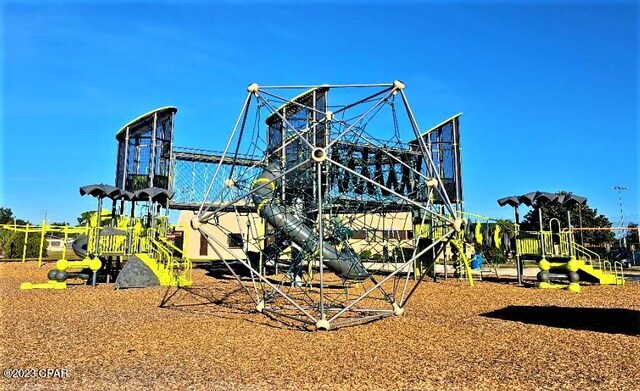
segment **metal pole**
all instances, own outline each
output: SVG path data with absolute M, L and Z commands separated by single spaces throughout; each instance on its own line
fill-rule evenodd
M 225 265 L 229 271 L 233 274 L 236 279 L 249 295 L 249 296 L 253 298 L 246 287 L 228 263 L 225 258 L 221 256 L 214 246 L 213 241 L 222 248 L 223 248 L 234 258 L 249 270 L 254 275 L 258 277 L 260 281 L 261 281 L 270 287 L 282 297 L 291 303 L 296 308 L 312 320 L 315 324 L 318 320 L 311 315 L 303 308 L 264 276 L 258 272 L 246 261 L 241 259 L 231 252 L 212 235 L 200 229 L 200 233 L 204 235 L 207 241 L 217 254 L 220 259 Z
M 249 105 L 251 100 L 252 92 L 248 92 L 246 97 L 241 111 L 237 119 L 232 132 L 228 140 L 219 162 L 217 166 L 210 184 L 205 193 L 203 198 L 203 202 L 200 207 L 197 214 L 199 216 L 201 216 L 203 212 L 203 209 L 207 201 L 210 192 L 212 188 L 217 177 L 219 171 L 224 161 L 229 148 L 237 130 L 239 124 L 241 120 L 244 115 L 245 110 L 249 109 Z M 204 209 L 205 213 L 209 209 L 209 205 Z
M 519 233 L 519 225 L 520 223 L 519 208 L 517 204 L 514 208 L 515 220 L 515 230 L 516 244 L 515 248 L 516 254 L 516 258 L 517 274 L 518 284 L 523 284 L 523 280 L 524 266 L 523 262 L 518 251 L 517 240 Z
M 321 183 L 322 185 L 321 175 L 322 163 L 318 162 L 316 165 L 317 175 L 317 184 L 318 190 L 317 194 L 318 206 L 318 228 L 319 236 L 318 245 L 320 276 L 320 319 L 323 320 L 325 319 L 324 297 L 324 277 L 323 254 L 323 236 L 324 232 L 322 210 L 322 198 Z
M 25 229 L 24 243 L 23 246 L 22 260 L 23 264 L 26 260 L 27 242 L 28 239 L 29 225 L 30 224 L 26 224 Z
M 623 228 L 624 228 L 624 219 L 623 206 L 622 191 L 628 189 L 627 187 L 623 186 L 614 186 L 612 189 L 617 190 L 618 194 L 620 209 L 620 222 L 619 226 Z M 626 248 L 626 236 L 622 230 L 622 236 L 620 241 L 622 245 L 623 248 Z
M 168 176 L 167 187 L 169 191 L 174 191 L 174 185 L 173 181 L 175 180 L 174 175 L 175 168 L 174 164 L 175 160 L 173 152 L 173 148 L 174 144 L 173 145 L 174 122 L 174 117 L 175 113 L 173 111 L 170 118 L 169 141 L 169 159 Z
M 569 252 L 570 256 L 574 256 L 573 242 L 572 237 L 573 237 L 571 219 L 571 215 L 569 210 L 567 210 L 568 226 L 568 234 Z M 559 235 L 563 234 L 561 230 L 558 234 Z
M 155 168 L 156 152 L 156 139 L 157 117 L 157 111 L 154 115 L 152 134 L 151 141 L 151 148 L 152 148 L 151 152 L 150 173 L 149 172 L 150 178 L 150 182 L 149 187 L 154 187 L 154 179 L 156 167 Z
M 129 134 L 129 128 L 128 125 L 125 131 L 125 138 L 124 142 L 125 144 L 123 168 L 122 179 L 122 189 L 124 190 L 128 190 L 126 185 L 126 181 L 128 172 L 128 164 Z
M 96 217 L 97 222 L 96 223 L 96 232 L 95 239 L 96 241 L 94 250 L 96 255 L 99 253 L 100 230 L 101 225 L 102 209 L 102 197 L 98 197 L 98 211 Z
M 43 250 L 44 242 L 46 227 L 46 211 L 45 213 L 45 218 L 42 223 L 41 232 L 40 242 L 39 246 L 38 267 L 42 267 Z
M 582 218 L 581 213 L 582 205 L 579 205 L 579 218 L 580 236 L 580 241 L 581 246 L 584 246 L 583 232 L 582 227 Z
M 546 254 L 543 232 L 542 215 L 542 207 L 540 206 L 538 207 L 539 227 L 540 241 L 542 256 L 544 258 Z
M 66 254 L 68 235 L 68 226 L 66 226 L 63 228 L 64 236 L 63 247 L 62 256 L 61 260 L 66 260 Z
M 394 85 L 391 83 L 380 83 L 376 84 L 349 84 L 317 85 L 283 85 L 263 86 L 259 87 L 263 90 L 266 89 L 306 89 L 322 87 L 325 88 L 358 88 L 381 87 L 391 87 Z

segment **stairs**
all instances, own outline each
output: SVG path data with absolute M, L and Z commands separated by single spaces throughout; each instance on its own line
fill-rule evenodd
M 151 257 L 148 253 L 138 253 L 134 255 L 147 266 L 156 276 L 161 286 L 188 286 L 193 285 L 189 275 L 190 273 L 190 268 L 185 265 L 185 260 L 173 260 L 169 262 L 162 261 Z
M 617 264 L 615 270 L 611 270 L 610 264 L 607 260 L 602 262 L 604 267 L 595 268 L 593 264 L 590 264 L 580 259 L 580 265 L 578 269 L 581 279 L 588 280 L 604 285 L 624 285 L 625 282 L 621 264 L 619 270 Z

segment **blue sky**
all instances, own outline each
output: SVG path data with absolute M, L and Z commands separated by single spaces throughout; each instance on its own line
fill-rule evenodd
M 114 181 L 116 153 L 115 132 L 126 122 L 144 112 L 165 105 L 177 105 L 176 145 L 221 150 L 240 108 L 248 84 L 380 83 L 401 79 L 423 130 L 458 112 L 464 112 L 461 122 L 466 209 L 472 212 L 510 218 L 513 210 L 496 206 L 496 198 L 538 190 L 568 190 L 587 197 L 591 205 L 617 222 L 619 218 L 618 198 L 612 186 L 627 185 L 624 197 L 625 220 L 639 221 L 638 138 L 638 6 L 634 3 L 455 3 L 354 4 L 316 3 L 309 5 L 282 2 L 270 4 L 189 3 L 185 4 L 24 3 L 10 2 L 2 7 L 2 105 L 0 206 L 11 207 L 16 215 L 38 222 L 46 211 L 50 219 L 73 221 L 82 211 L 95 208 L 95 200 L 78 196 L 79 185 Z

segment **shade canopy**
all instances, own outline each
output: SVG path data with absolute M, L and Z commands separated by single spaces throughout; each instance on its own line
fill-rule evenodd
M 119 200 L 130 201 L 134 200 L 136 195 L 134 192 L 130 192 L 125 190 L 121 190 L 121 192 L 119 196 L 116 198 Z
M 139 190 L 135 194 L 135 199 L 140 200 L 149 200 L 149 199 L 153 202 L 158 202 L 164 204 L 173 197 L 173 192 L 161 188 L 151 187 L 152 188 L 147 188 Z
M 557 201 L 560 196 L 558 194 L 546 192 L 540 192 L 540 190 L 537 194 L 535 198 L 535 202 L 550 202 Z
M 538 194 L 538 192 L 532 192 L 525 194 L 518 197 L 519 202 L 528 206 L 532 206 Z
M 514 207 L 518 206 L 520 203 L 518 196 L 512 196 L 508 197 L 505 197 L 497 200 L 498 203 L 500 207 L 507 205 Z
M 557 202 L 563 205 L 570 207 L 576 205 L 585 205 L 588 198 L 572 194 L 561 194 L 539 191 L 537 191 L 518 196 L 511 196 L 498 199 L 497 201 L 500 207 L 507 205 L 514 207 L 516 207 L 522 204 L 530 207 L 537 203 Z
M 117 199 L 121 194 L 121 190 L 114 186 L 105 184 L 94 184 L 80 187 L 79 190 L 81 196 L 88 195 L 98 198 L 103 198 L 107 197 L 113 199 Z
M 569 206 L 578 205 L 585 205 L 587 201 L 587 198 L 571 194 L 566 194 L 562 203 L 565 205 Z

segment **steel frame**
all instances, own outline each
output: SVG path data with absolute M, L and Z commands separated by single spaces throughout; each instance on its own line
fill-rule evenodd
M 423 280 L 425 273 L 415 282 L 407 294 L 414 264 L 417 259 L 460 232 L 461 210 L 452 204 L 428 147 L 423 138 L 406 96 L 403 82 L 396 81 L 388 84 L 362 84 L 307 86 L 266 86 L 250 85 L 243 105 L 216 169 L 203 201 L 192 223 L 193 228 L 198 229 L 254 303 L 257 311 L 322 330 L 403 314 L 405 306 Z M 325 178 L 330 169 L 346 173 L 389 193 L 394 198 L 389 204 L 403 204 L 409 208 L 422 211 L 422 225 L 427 217 L 449 228 L 444 235 L 432 238 L 431 243 L 420 251 L 414 246 L 411 257 L 395 264 L 395 270 L 383 274 L 372 272 L 363 280 L 354 282 L 344 278 L 336 284 L 335 278 L 328 275 L 324 257 L 327 217 L 325 197 L 331 197 Z M 316 266 L 319 274 L 302 283 L 284 273 L 280 281 L 266 274 L 263 261 L 268 262 L 265 246 L 256 238 L 261 263 L 258 268 L 250 262 L 249 245 L 243 247 L 244 257 L 238 256 L 204 228 L 202 224 L 213 223 L 217 214 L 236 208 L 241 200 L 246 200 L 270 187 L 275 194 L 278 182 L 307 171 L 313 174 L 313 202 L 305 208 L 317 211 L 312 230 L 317 235 L 315 250 L 301 249 L 310 275 Z M 282 137 L 281 146 L 265 155 L 262 160 L 254 165 L 266 167 L 271 161 L 280 159 L 289 144 L 299 141 L 298 148 L 305 148 L 310 156 L 283 170 L 271 180 L 257 181 L 239 197 L 221 205 L 207 200 L 223 164 L 228 164 L 227 154 L 235 139 L 239 148 L 242 141 L 235 136 L 242 133 L 253 100 L 257 109 L 266 108 L 282 122 L 283 134 L 292 133 L 291 137 Z M 438 191 L 448 214 L 430 201 L 418 201 L 384 185 L 332 158 L 330 151 L 337 143 L 354 142 L 342 140 L 348 135 L 366 147 L 379 149 L 390 160 L 411 171 L 412 177 L 422 179 L 430 195 Z M 399 159 L 386 146 L 375 144 L 365 127 L 382 108 L 399 94 L 420 151 L 411 151 L 422 155 L 422 164 L 429 170 L 423 171 L 421 167 L 414 168 Z M 311 106 L 282 97 L 271 90 L 310 88 L 368 88 L 376 91 L 331 113 L 326 100 L 324 113 L 315 107 L 315 95 Z M 276 99 L 308 110 L 314 115 L 305 128 L 293 126 L 285 113 L 275 108 L 269 99 Z M 367 104 L 371 106 L 350 120 L 338 119 L 335 114 Z M 319 127 L 324 126 L 325 136 L 335 130 L 337 135 L 326 140 L 312 140 L 308 135 Z M 235 273 L 229 262 L 230 258 L 247 268 L 250 277 L 244 278 Z M 267 232 L 266 223 L 263 217 L 261 227 L 253 227 L 250 218 L 247 228 L 247 240 L 251 239 L 248 231 Z M 423 172 L 434 172 L 434 177 L 428 178 Z M 274 197 L 267 200 L 273 203 L 282 203 Z M 324 115 L 322 119 L 316 120 L 319 111 Z M 259 214 L 262 205 L 255 205 Z M 364 292 L 354 293 L 361 286 Z M 238 229 L 243 232 L 239 218 Z M 383 303 L 375 307 L 373 302 Z

